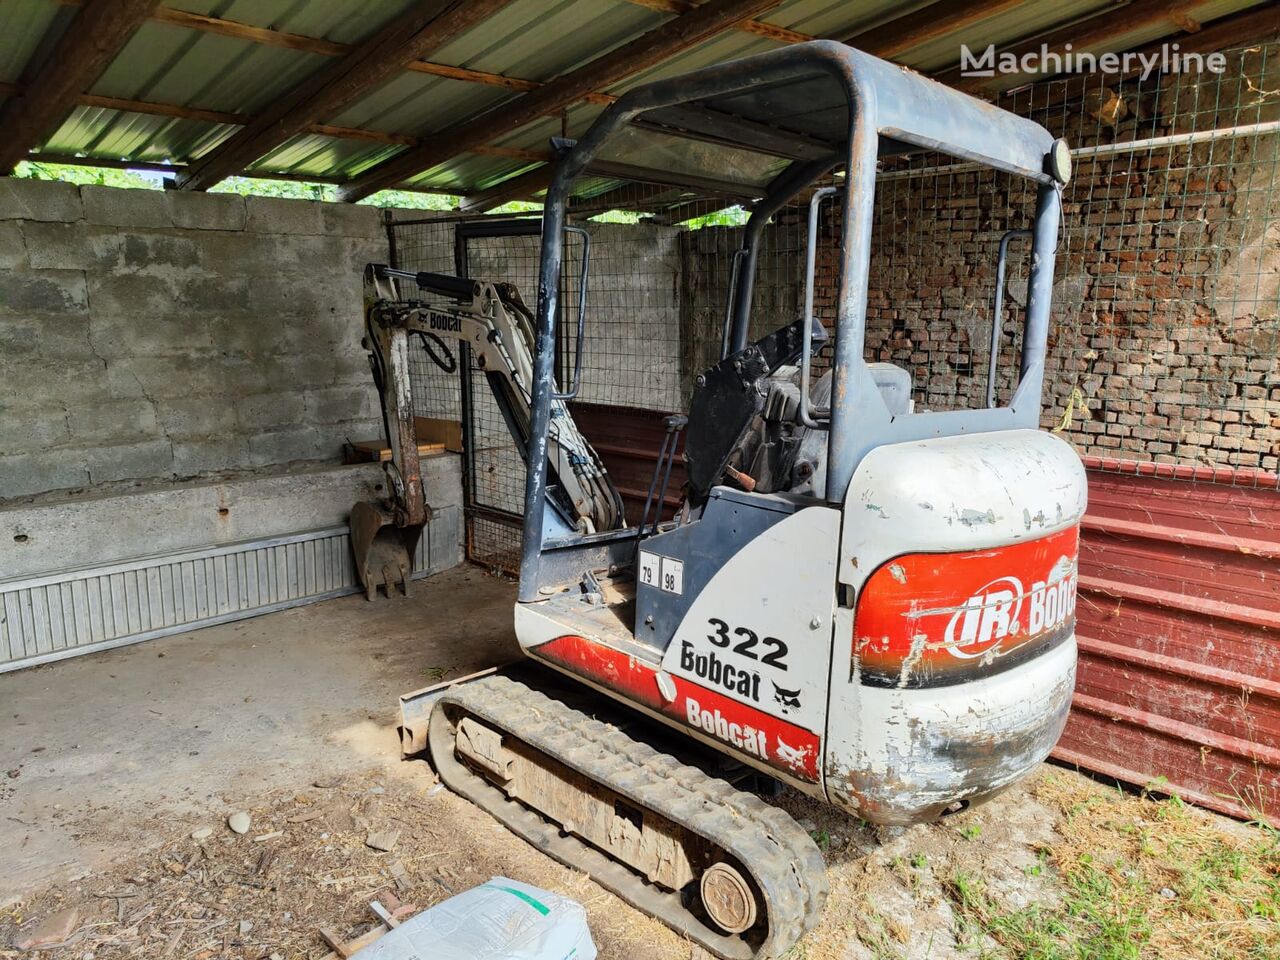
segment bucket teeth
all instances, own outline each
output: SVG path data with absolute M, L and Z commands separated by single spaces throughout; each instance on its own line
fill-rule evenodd
M 380 585 L 389 599 L 398 584 L 400 596 L 408 597 L 408 581 L 413 568 L 412 560 L 422 533 L 423 525 L 398 526 L 392 512 L 379 504 L 359 501 L 352 509 L 349 522 L 350 538 L 358 576 L 364 588 L 366 599 L 371 601 L 376 599 Z

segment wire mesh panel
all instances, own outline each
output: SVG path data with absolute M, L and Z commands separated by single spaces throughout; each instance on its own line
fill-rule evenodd
M 1274 484 L 1280 445 L 1280 114 L 1280 43 L 1228 50 L 1225 71 L 1151 75 L 1148 80 L 1057 82 L 1028 89 L 1015 99 L 1012 108 L 1037 120 L 1074 146 L 1076 174 L 1066 190 L 1061 275 L 1066 295 L 1057 299 L 1058 336 L 1050 362 L 1051 387 L 1064 430 L 1086 455 L 1203 468 L 1199 474 L 1237 482 Z
M 1030 242 L 1024 235 L 1032 225 L 1036 199 L 1034 185 L 1020 177 L 991 170 L 948 170 L 952 165 L 941 155 L 928 155 L 885 172 L 878 180 L 873 226 L 866 341 L 867 360 L 894 363 L 910 371 L 916 411 L 982 408 L 987 405 L 993 343 L 997 354 L 994 367 L 995 403 L 1007 402 L 1017 374 Z M 996 281 L 1002 245 L 1006 253 L 1005 297 L 994 341 L 992 334 L 996 305 Z M 828 217 L 824 226 L 825 251 L 838 251 L 838 218 Z M 834 319 L 834 291 L 828 282 L 819 308 Z M 912 168 L 940 169 L 950 172 L 921 176 Z
M 1086 456 L 1119 470 L 1136 461 L 1168 465 L 1170 474 L 1275 485 L 1280 435 L 1280 71 L 1277 43 L 1228 51 L 1225 72 L 1168 74 L 1118 81 L 1099 75 L 1030 86 L 1000 105 L 1041 123 L 1073 146 L 1075 174 L 1063 192 L 1063 222 L 1056 273 L 1043 425 L 1061 432 Z M 984 404 L 998 248 L 1005 231 L 1029 228 L 1035 197 L 1028 182 L 935 155 L 886 165 L 878 179 L 867 332 L 868 360 L 889 360 L 912 370 L 917 406 L 934 410 Z M 997 338 L 997 399 L 1006 401 L 1016 369 L 1029 263 L 1029 240 L 1017 236 L 1009 241 L 1004 303 Z M 819 264 L 838 248 L 838 217 L 826 217 Z M 831 287 L 819 283 L 819 312 L 829 315 Z
M 694 377 L 719 361 L 726 334 L 732 287 L 739 272 L 734 258 L 744 241 L 743 226 L 732 223 L 719 223 L 714 200 L 701 205 L 707 212 L 682 235 L 683 265 L 682 289 L 685 326 L 683 386 L 679 408 L 685 409 L 692 391 Z M 805 253 L 807 242 L 807 206 L 792 204 L 780 211 L 762 231 L 756 260 L 757 266 L 751 301 L 749 339 L 754 340 L 799 318 L 803 311 Z
M 412 338 L 409 348 L 410 378 L 415 416 L 461 422 L 460 374 L 454 369 L 459 352 L 457 343 L 432 344 L 433 351 L 429 352 L 421 338 Z M 393 266 L 401 269 L 449 274 L 455 272 L 455 222 L 447 219 L 394 222 L 390 228 Z M 426 298 L 410 283 L 404 282 L 398 287 L 402 297 L 412 299 Z
M 590 254 L 585 312 L 584 343 L 579 399 L 588 402 L 670 411 L 679 407 L 681 374 L 680 323 L 681 227 L 657 223 L 600 223 L 587 221 L 580 224 L 590 237 Z M 572 374 L 572 337 L 576 330 L 580 288 L 580 245 L 566 250 L 562 301 L 565 313 L 560 336 L 563 357 L 561 379 L 567 383 Z
M 473 352 L 467 351 L 464 383 L 466 414 L 464 425 L 468 463 L 466 501 L 468 514 L 467 537 L 469 559 L 513 575 L 518 571 L 521 536 L 520 528 L 526 472 L 523 457 L 495 400 L 486 375 Z M 536 299 L 539 253 L 537 221 L 529 221 L 525 233 L 485 234 L 485 230 L 495 228 L 482 222 L 459 223 L 458 273 L 476 279 L 506 282 L 516 285 L 527 304 Z

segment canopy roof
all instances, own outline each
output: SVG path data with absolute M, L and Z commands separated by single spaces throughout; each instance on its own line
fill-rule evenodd
M 536 192 L 552 135 L 579 136 L 614 99 L 640 84 L 815 38 L 836 39 L 988 98 L 1029 81 L 1028 77 L 967 78 L 958 73 L 960 44 L 1017 51 L 1072 42 L 1077 52 L 1125 51 L 1170 37 L 1187 49 L 1211 49 L 1276 31 L 1280 14 L 1267 0 L 1210 0 L 1177 5 L 1151 0 L 936 0 L 931 2 L 811 0 L 400 0 L 6 0 L 0 10 L 0 168 L 28 158 L 170 169 L 185 189 L 205 189 L 229 175 L 240 174 L 340 183 L 351 200 L 389 186 L 461 194 L 475 211 Z M 744 138 L 716 159 L 746 183 L 763 181 L 797 151 L 823 149 L 844 121 L 830 85 L 799 84 L 706 104 L 721 112 L 764 122 L 784 111 L 789 122 Z M 657 110 L 625 163 L 661 171 L 705 169 L 697 160 L 715 138 Z M 607 172 L 580 189 L 607 192 L 620 180 Z M 690 188 L 715 192 L 695 178 Z

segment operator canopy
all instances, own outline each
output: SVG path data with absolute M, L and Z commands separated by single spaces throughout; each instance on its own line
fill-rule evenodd
M 722 189 L 736 187 L 748 198 L 765 195 L 768 185 L 794 162 L 844 161 L 851 125 L 873 123 L 878 134 L 880 158 L 936 151 L 1049 184 L 1055 142 L 1045 128 L 918 74 L 832 41 L 815 41 L 682 75 L 678 82 L 658 81 L 633 90 L 609 109 L 627 120 L 600 144 L 588 173 L 662 183 L 665 176 L 694 187 L 711 175 Z

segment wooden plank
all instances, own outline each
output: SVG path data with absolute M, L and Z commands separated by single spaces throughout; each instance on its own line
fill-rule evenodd
M 1025 0 L 938 0 L 930 5 L 872 28 L 850 35 L 844 42 L 870 54 L 889 59 L 936 39 L 949 35 L 1018 5 Z
M 84 93 L 99 77 L 157 5 L 157 0 L 89 0 L 74 16 L 61 34 L 51 43 L 47 54 L 39 65 L 29 65 L 23 76 L 23 92 L 8 99 L 0 109 L 0 174 L 6 174 L 51 132 L 74 106 L 76 97 Z
M 176 184 L 182 189 L 203 190 L 248 166 L 312 124 L 339 113 L 345 105 L 386 82 L 412 61 L 425 56 L 475 26 L 507 4 L 511 0 L 425 0 L 415 3 L 340 59 L 326 64 L 277 100 L 230 139 L 192 163 Z
M 584 95 L 620 81 L 704 41 L 748 17 L 777 5 L 780 0 L 709 0 L 705 4 L 679 16 L 543 86 L 472 119 L 456 124 L 432 137 L 430 141 L 374 166 L 340 191 L 340 199 L 353 202 L 446 161 L 582 99 Z
M 391 458 L 391 449 L 381 440 L 366 440 L 364 441 L 349 441 L 348 446 L 348 454 L 347 461 L 351 463 L 372 462 L 388 462 Z M 433 456 L 444 453 L 446 449 L 444 442 L 432 442 L 418 441 L 417 446 L 419 457 Z
M 452 452 L 462 452 L 462 424 L 458 421 L 440 418 L 414 417 L 415 432 L 419 439 L 420 443 L 435 444 L 442 444 L 445 450 Z
M 361 936 L 340 945 L 340 949 L 336 949 L 329 941 L 325 934 L 333 934 L 322 927 L 320 934 L 332 951 L 323 956 L 322 960 L 345 960 L 353 955 L 358 951 L 373 943 L 389 932 L 387 927 L 380 925 L 371 929 Z
M 322 926 L 318 931 L 321 938 L 334 954 L 342 960 L 347 960 L 352 956 L 352 952 L 347 948 L 346 943 L 339 938 L 334 932 Z

